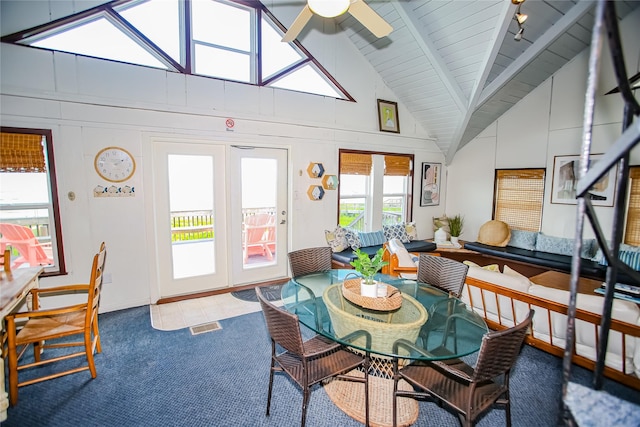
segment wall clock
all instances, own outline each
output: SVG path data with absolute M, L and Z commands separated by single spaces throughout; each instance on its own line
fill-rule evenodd
M 135 161 L 132 155 L 126 150 L 120 147 L 113 146 L 104 148 L 95 155 L 94 166 L 97 173 L 104 179 L 111 182 L 123 182 L 132 177 L 135 171 Z

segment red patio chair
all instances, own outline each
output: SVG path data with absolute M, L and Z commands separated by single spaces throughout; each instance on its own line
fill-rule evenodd
M 31 266 L 48 265 L 53 265 L 53 260 L 51 243 L 40 243 L 35 236 L 30 228 L 14 224 L 6 223 L 0 223 L 0 233 L 2 236 L 0 239 L 0 252 L 4 252 L 6 246 L 10 246 L 18 251 L 20 256 L 13 261 L 11 268 L 17 268 L 23 264 L 27 263 Z

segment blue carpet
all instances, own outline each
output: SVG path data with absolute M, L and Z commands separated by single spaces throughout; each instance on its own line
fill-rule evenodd
M 220 321 L 221 330 L 194 336 L 186 329 L 175 331 L 161 331 L 153 329 L 150 322 L 148 305 L 100 315 L 103 352 L 95 357 L 99 376 L 94 380 L 85 372 L 21 388 L 18 406 L 9 409 L 7 421 L 2 423 L 2 427 L 21 426 L 250 426 L 299 426 L 302 397 L 296 386 L 283 376 L 276 376 L 270 417 L 264 416 L 268 378 L 270 346 L 261 312 Z M 512 376 L 512 417 L 514 426 L 550 426 L 558 424 L 560 408 L 561 379 L 561 360 L 526 345 Z M 316 387 L 311 395 L 307 426 L 360 426 L 333 404 L 321 387 Z M 421 402 L 417 425 L 458 426 L 457 417 L 428 402 Z M 640 404 L 640 393 L 606 380 L 604 388 L 612 394 Z M 492 410 L 481 419 L 477 426 L 505 425 L 504 410 Z M 590 372 L 575 367 L 572 381 L 589 385 L 591 378 Z

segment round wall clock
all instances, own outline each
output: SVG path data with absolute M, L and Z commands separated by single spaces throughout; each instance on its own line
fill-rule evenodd
M 135 171 L 135 161 L 132 155 L 125 149 L 113 146 L 107 147 L 98 152 L 95 157 L 94 166 L 97 173 L 104 179 L 111 182 L 123 182 L 132 177 Z

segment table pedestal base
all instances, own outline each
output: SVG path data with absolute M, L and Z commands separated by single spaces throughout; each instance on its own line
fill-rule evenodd
M 370 425 L 374 427 L 393 427 L 393 379 L 369 375 Z M 356 382 L 336 380 L 331 380 L 323 386 L 332 401 L 349 416 L 364 424 L 365 420 L 365 401 L 363 385 Z M 398 400 L 398 415 L 397 426 L 406 427 L 416 422 L 419 409 L 417 400 L 401 397 Z M 413 388 L 402 379 L 398 384 L 399 389 L 409 391 Z M 364 373 L 354 369 L 348 375 L 364 377 Z

